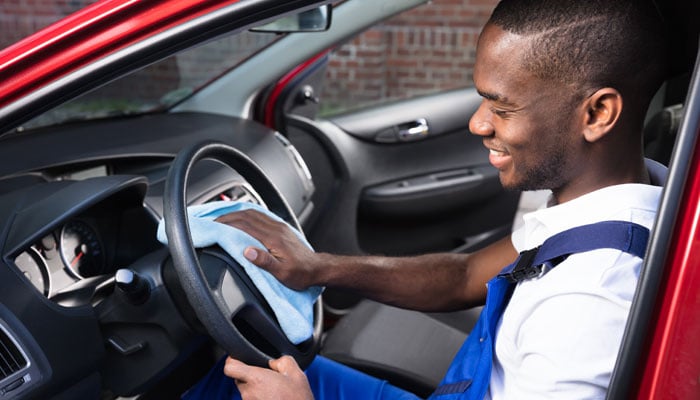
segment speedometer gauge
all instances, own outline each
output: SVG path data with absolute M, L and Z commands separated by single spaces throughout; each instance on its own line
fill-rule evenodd
M 104 270 L 104 255 L 99 237 L 93 228 L 85 222 L 78 220 L 74 220 L 67 223 L 61 230 L 59 243 L 61 256 L 66 267 L 69 271 L 78 278 L 82 278 L 94 276 L 101 274 Z
M 37 250 L 32 247 L 19 255 L 15 260 L 15 264 L 17 267 L 27 278 L 43 295 L 48 297 L 51 291 L 50 278 L 46 261 Z

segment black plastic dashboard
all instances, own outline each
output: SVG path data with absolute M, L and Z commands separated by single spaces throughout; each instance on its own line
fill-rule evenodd
M 181 148 L 200 141 L 213 140 L 228 144 L 242 151 L 258 164 L 285 197 L 302 223 L 312 210 L 311 195 L 314 189 L 304 162 L 285 138 L 255 122 L 218 115 L 183 113 L 77 123 L 10 135 L 0 140 L 0 244 L 2 262 L 0 269 L 0 348 L 5 345 L 8 354 L 16 359 L 8 372 L 0 374 L 0 399 L 30 396 L 40 398 L 61 394 L 73 399 L 96 396 L 104 382 L 112 383 L 123 396 L 142 390 L 163 371 L 181 359 L 180 349 L 196 338 L 190 331 L 186 317 L 178 315 L 179 306 L 162 284 L 163 277 L 156 277 L 154 295 L 164 317 L 153 322 L 155 310 L 115 311 L 116 303 L 103 300 L 114 290 L 114 274 L 119 268 L 132 267 L 153 254 L 163 254 L 164 248 L 155 238 L 158 220 L 162 216 L 164 183 L 171 160 Z M 254 189 L 234 171 L 212 161 L 205 160 L 197 165 L 188 182 L 188 203 L 193 204 L 218 199 L 233 199 L 261 202 Z M 123 338 L 142 337 L 152 345 L 136 356 L 121 349 Z M 115 367 L 105 368 L 105 359 Z M 133 363 L 140 358 L 149 362 Z M 159 347 L 154 343 L 171 343 Z

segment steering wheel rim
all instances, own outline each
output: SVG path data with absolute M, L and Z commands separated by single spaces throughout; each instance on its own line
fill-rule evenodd
M 229 355 L 251 365 L 267 367 L 269 360 L 284 355 L 293 356 L 302 369 L 308 366 L 315 356 L 319 346 L 322 328 L 322 307 L 320 297 L 316 302 L 314 310 L 314 331 L 312 337 L 298 346 L 291 343 L 281 329 L 275 318 L 261 302 L 259 293 L 250 293 L 255 290 L 240 276 L 241 272 L 223 271 L 216 287 L 211 288 L 212 278 L 205 275 L 193 243 L 187 217 L 186 187 L 191 170 L 198 161 L 205 159 L 215 160 L 231 168 L 243 177 L 257 192 L 270 210 L 294 227 L 301 231 L 297 218 L 284 198 L 264 172 L 248 156 L 232 147 L 218 142 L 203 142 L 186 147 L 178 153 L 169 169 L 164 192 L 164 218 L 169 250 L 178 279 L 198 318 L 209 334 Z M 232 260 L 237 270 L 242 271 L 241 267 Z

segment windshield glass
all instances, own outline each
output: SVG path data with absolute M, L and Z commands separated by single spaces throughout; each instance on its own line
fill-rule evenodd
M 123 77 L 49 111 L 24 124 L 22 129 L 28 129 L 78 120 L 86 120 L 161 111 L 173 106 L 204 86 L 210 81 L 234 67 L 239 63 L 277 39 L 280 35 L 245 31 L 235 35 L 227 36 L 169 57 L 129 75 Z

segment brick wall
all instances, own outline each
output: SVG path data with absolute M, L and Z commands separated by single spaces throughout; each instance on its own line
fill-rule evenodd
M 95 2 L 95 0 L 4 0 L 0 2 L 0 46 L 3 48 L 36 31 L 80 9 L 87 5 Z
M 321 102 L 327 114 L 368 104 L 466 86 L 471 83 L 475 54 L 476 39 L 498 0 L 433 0 L 432 2 L 400 15 L 366 32 L 342 46 L 332 53 Z

